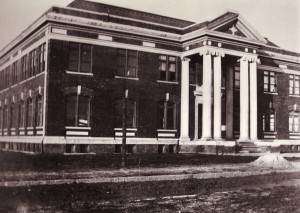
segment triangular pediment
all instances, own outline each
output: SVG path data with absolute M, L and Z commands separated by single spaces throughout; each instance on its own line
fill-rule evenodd
M 230 12 L 228 12 L 223 15 L 211 21 L 208 26 L 210 30 L 224 33 L 229 34 L 233 36 L 235 36 L 247 38 L 252 40 L 256 40 L 262 42 L 267 43 L 266 39 L 257 32 L 250 24 L 246 22 L 246 20 L 242 18 L 239 14 Z

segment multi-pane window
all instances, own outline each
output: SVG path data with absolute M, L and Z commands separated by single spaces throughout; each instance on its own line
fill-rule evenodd
M 47 45 L 43 44 L 39 46 L 37 50 L 37 73 L 40 73 L 44 71 L 45 69 L 45 61 L 46 53 L 45 48 L 46 46 Z
M 66 124 L 67 126 L 78 127 L 89 127 L 90 125 L 90 97 L 82 95 L 68 95 L 66 99 L 67 102 L 66 107 Z
M 70 71 L 86 73 L 91 73 L 92 61 L 92 46 L 88 44 L 74 43 L 70 43 L 69 46 L 69 65 L 68 70 Z
M 19 118 L 18 120 L 19 124 L 19 128 L 24 128 L 25 126 L 25 102 L 23 101 L 21 101 L 19 105 Z
M 289 75 L 289 94 L 292 95 L 300 95 L 300 76 L 296 75 Z
M 136 128 L 136 103 L 135 101 L 131 99 L 127 99 L 126 102 L 126 128 Z M 114 117 L 115 127 L 122 127 L 123 123 L 122 121 L 123 117 L 123 99 L 119 99 L 115 100 L 115 113 Z
M 166 81 L 173 81 L 173 82 L 177 81 L 177 76 L 176 61 L 176 57 L 172 56 L 159 55 L 159 80 Z
M 117 75 L 120 76 L 131 77 L 136 78 L 138 73 L 138 53 L 137 51 L 121 49 L 118 49 L 117 52 Z
M 162 101 L 158 102 L 158 129 L 176 129 L 177 127 L 177 114 L 176 103 L 171 101 Z
M 267 92 L 275 93 L 277 91 L 276 88 L 277 87 L 276 82 L 276 76 L 275 72 L 264 71 L 264 91 Z
M 240 87 L 240 70 L 235 70 L 234 79 L 235 80 L 234 83 L 234 87 L 237 89 L 241 88 Z
M 27 116 L 27 127 L 33 127 L 33 103 L 32 98 L 29 98 L 27 102 L 27 114 L 26 112 Z
M 272 132 L 276 131 L 276 114 L 274 109 L 273 106 L 272 102 L 270 102 L 269 105 L 269 107 L 265 114 L 263 116 L 263 131 Z
M 36 126 L 39 127 L 43 126 L 43 97 L 39 95 L 38 97 L 37 95 L 36 104 Z

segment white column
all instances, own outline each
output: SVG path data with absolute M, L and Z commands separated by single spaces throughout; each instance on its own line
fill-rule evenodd
M 198 122 L 199 117 L 198 110 L 198 102 L 196 97 L 195 100 L 195 123 L 194 127 L 195 125 L 194 134 L 194 140 L 198 140 L 198 134 L 199 136 L 198 131 L 198 127 L 199 129 Z
M 222 79 L 221 72 L 221 57 L 218 53 L 218 55 L 214 57 L 214 124 L 213 122 L 214 129 L 213 133 L 214 135 L 214 139 L 216 140 L 220 140 L 221 138 L 221 77 Z
M 183 58 L 182 60 L 181 79 L 181 107 L 180 134 L 180 140 L 181 142 L 188 141 L 190 140 L 189 135 L 189 63 L 190 59 L 188 58 Z
M 257 140 L 257 67 L 256 60 L 255 60 L 251 63 L 250 64 L 250 83 L 251 87 L 250 92 L 250 139 L 254 141 L 255 140 Z
M 202 127 L 202 139 L 204 140 L 211 139 L 212 137 L 211 129 L 212 127 L 212 106 L 211 108 L 212 102 L 212 64 L 211 55 L 208 51 L 203 54 L 203 100 Z
M 249 91 L 248 64 L 248 59 L 244 57 L 240 59 L 240 137 L 239 141 L 245 141 L 249 140 Z

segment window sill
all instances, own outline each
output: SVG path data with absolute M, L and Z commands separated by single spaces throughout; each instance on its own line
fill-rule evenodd
M 177 132 L 177 129 L 173 130 L 175 129 L 157 129 L 158 132 Z
M 92 76 L 93 76 L 93 73 L 89 73 L 75 72 L 66 70 L 67 75 L 68 74 L 77 75 Z
M 64 128 L 68 130 L 69 129 L 75 130 L 73 129 L 82 130 L 91 130 L 91 127 L 79 127 L 73 126 L 75 127 L 69 126 L 67 126 Z
M 137 131 L 137 128 L 126 128 L 127 131 Z M 115 131 L 122 131 L 122 128 L 114 128 Z
M 272 135 L 270 134 L 275 135 L 278 133 L 276 132 L 269 132 L 265 131 L 264 134 Z
M 179 82 L 167 81 L 157 80 L 157 82 L 161 83 L 174 84 L 179 84 Z
M 300 136 L 300 133 L 291 133 L 290 131 L 289 135 L 296 136 Z
M 289 97 L 295 97 L 300 98 L 300 95 L 289 95 Z
M 264 94 L 277 95 L 279 94 L 276 92 L 268 92 L 264 91 Z
M 138 81 L 139 79 L 140 78 L 131 77 L 117 76 L 114 77 L 117 79 L 123 79 L 130 80 L 134 80 Z

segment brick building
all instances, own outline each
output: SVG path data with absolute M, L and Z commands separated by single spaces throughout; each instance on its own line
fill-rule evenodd
M 208 152 L 219 150 L 231 152 L 238 151 L 281 151 L 300 152 L 300 54 L 284 50 L 262 36 L 243 19 L 239 13 L 228 12 L 210 21 L 199 23 L 98 3 L 80 0 L 76 0 L 64 8 L 52 7 L 0 52 L 0 148 L 6 150 L 55 153 L 112 153 L 121 151 L 123 96 L 127 94 L 127 151 L 134 153 Z

